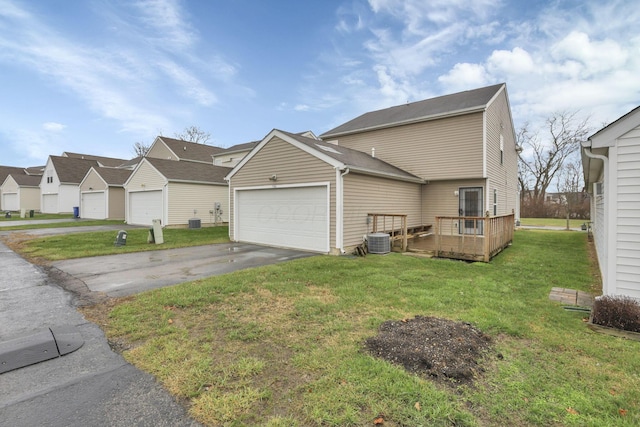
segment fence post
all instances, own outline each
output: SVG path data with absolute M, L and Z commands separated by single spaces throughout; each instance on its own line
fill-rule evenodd
M 490 220 L 489 211 L 487 211 L 485 217 L 485 226 L 484 257 L 484 262 L 490 262 L 490 241 L 492 237 L 492 226 Z

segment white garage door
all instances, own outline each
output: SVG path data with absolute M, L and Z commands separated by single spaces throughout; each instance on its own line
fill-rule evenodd
M 315 186 L 311 187 L 303 187 L 251 190 L 240 190 L 236 192 L 235 227 L 237 240 L 260 244 L 321 252 L 329 252 L 329 208 L 327 186 Z
M 2 209 L 6 211 L 18 211 L 19 209 L 18 194 L 16 193 L 6 193 L 2 194 Z
M 82 218 L 99 219 L 107 219 L 105 192 L 82 193 L 82 202 L 80 208 L 80 215 Z
M 135 192 L 129 194 L 129 223 L 137 225 L 152 225 L 152 219 L 162 219 L 163 206 L 162 201 L 162 190 L 157 191 Z
M 45 213 L 58 213 L 58 195 L 56 194 L 47 194 L 43 195 L 43 201 L 42 212 Z

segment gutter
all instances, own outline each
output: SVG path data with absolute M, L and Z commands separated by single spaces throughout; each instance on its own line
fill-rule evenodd
M 338 182 L 336 188 L 336 246 L 341 254 L 345 254 L 344 245 L 344 188 L 343 184 L 345 176 L 351 172 L 349 167 L 342 169 L 335 167 Z
M 343 166 L 348 170 L 368 175 L 399 180 L 402 181 L 423 184 L 427 183 L 424 179 L 417 177 L 406 176 L 390 173 L 381 172 L 376 170 L 349 165 Z
M 581 146 L 586 156 L 591 159 L 598 159 L 603 161 L 604 168 L 603 171 L 603 175 L 606 179 L 608 176 L 608 157 L 606 156 L 594 153 L 591 151 L 591 147 L 589 144 L 588 146 L 583 143 Z M 589 183 L 584 183 L 587 184 Z

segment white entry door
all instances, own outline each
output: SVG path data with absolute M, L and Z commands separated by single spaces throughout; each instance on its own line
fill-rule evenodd
M 328 188 L 325 184 L 318 186 L 275 188 L 263 189 L 237 190 L 235 202 L 235 240 L 272 246 L 292 248 L 318 252 L 329 252 L 329 211 Z

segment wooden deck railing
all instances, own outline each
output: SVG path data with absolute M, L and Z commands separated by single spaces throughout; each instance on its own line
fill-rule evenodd
M 501 216 L 471 217 L 450 217 L 440 216 L 436 217 L 435 232 L 435 256 L 448 258 L 489 262 L 491 258 L 500 252 L 512 242 L 515 223 L 515 214 L 510 214 Z
M 408 246 L 407 233 L 407 214 L 389 214 L 369 213 L 368 216 L 372 218 L 372 233 L 380 232 L 389 234 L 392 242 L 399 240 L 401 240 L 402 250 L 406 251 Z

